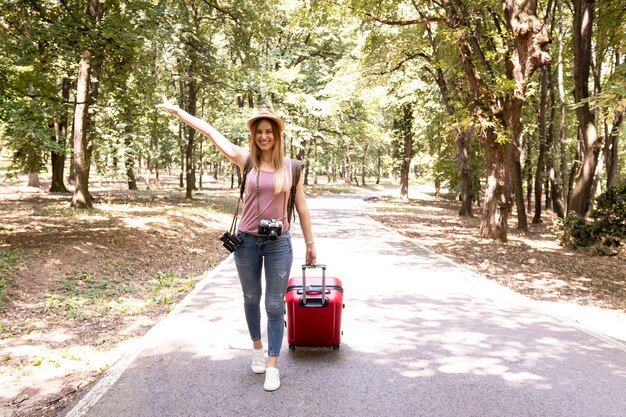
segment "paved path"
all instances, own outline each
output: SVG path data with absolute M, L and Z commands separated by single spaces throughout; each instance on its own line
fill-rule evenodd
M 174 416 L 333 416 L 521 417 L 538 416 L 622 417 L 626 415 L 626 349 L 620 344 L 594 336 L 537 309 L 534 303 L 435 254 L 361 214 L 357 198 L 322 198 L 309 200 L 318 250 L 318 261 L 328 265 L 327 273 L 343 279 L 345 290 L 344 333 L 341 350 L 313 349 L 288 350 L 285 342 L 281 363 L 282 389 L 272 393 L 263 391 L 263 376 L 249 372 L 249 343 L 234 264 L 231 257 L 201 283 L 193 294 L 141 340 L 142 349 L 124 358 L 67 412 L 67 416 L 111 417 Z M 298 274 L 305 254 L 301 237 L 294 238 L 295 259 L 293 274 Z

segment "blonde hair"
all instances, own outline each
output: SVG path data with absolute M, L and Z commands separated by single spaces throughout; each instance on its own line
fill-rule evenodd
M 279 194 L 283 192 L 288 192 L 291 186 L 290 179 L 287 174 L 287 168 L 284 161 L 282 131 L 277 123 L 273 120 L 269 118 L 260 118 L 255 120 L 250 129 L 250 154 L 253 165 L 257 170 L 260 170 L 260 162 L 261 154 L 255 140 L 256 131 L 257 127 L 261 120 L 266 120 L 270 123 L 275 142 L 272 152 L 272 165 L 274 169 L 274 190 L 275 194 Z

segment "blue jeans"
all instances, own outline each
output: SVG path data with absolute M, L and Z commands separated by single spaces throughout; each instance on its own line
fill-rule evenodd
M 268 356 L 279 356 L 284 334 L 284 299 L 293 260 L 293 254 L 290 234 L 286 232 L 273 241 L 266 237 L 237 232 L 237 237 L 242 240 L 242 244 L 234 250 L 234 258 L 243 293 L 245 315 L 250 335 L 253 341 L 261 340 L 261 317 L 260 304 L 262 292 L 262 269 L 265 269 L 265 309 L 267 314 Z

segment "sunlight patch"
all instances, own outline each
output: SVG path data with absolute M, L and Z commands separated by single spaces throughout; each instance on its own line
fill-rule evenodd
M 155 223 L 163 225 L 169 224 L 161 218 L 155 217 L 148 217 L 146 218 L 124 218 L 123 221 L 130 227 L 141 229 L 152 229 L 149 225 L 151 223 Z
M 401 370 L 400 375 L 404 377 L 410 378 L 431 377 L 436 375 L 436 371 L 432 369 L 422 369 L 420 370 L 408 370 L 402 371 Z
M 538 375 L 532 373 L 526 372 L 521 372 L 517 373 L 508 372 L 502 375 L 502 377 L 505 380 L 511 382 L 517 382 L 538 381 L 542 381 L 546 379 Z

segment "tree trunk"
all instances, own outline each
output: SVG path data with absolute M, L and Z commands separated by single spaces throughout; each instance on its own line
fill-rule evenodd
M 480 232 L 480 236 L 483 238 L 491 239 L 503 242 L 507 242 L 508 225 L 508 219 L 511 209 L 511 199 L 512 191 L 511 170 L 513 158 L 513 144 L 509 143 L 503 144 L 498 144 L 494 138 L 491 138 L 485 146 L 487 159 L 487 186 L 484 203 L 484 213 L 481 221 Z
M 97 54 L 98 50 L 92 50 L 90 53 L 89 68 L 89 81 L 90 90 L 87 97 L 89 101 L 88 106 L 92 111 L 87 111 L 85 115 L 85 142 L 84 153 L 86 174 L 87 176 L 86 180 L 88 181 L 90 172 L 92 157 L 96 140 L 96 124 L 93 112 L 99 96 L 99 81 L 100 71 L 102 64 L 102 57 Z M 88 0 L 86 13 L 90 22 L 91 30 L 96 30 L 98 23 L 102 18 L 105 12 L 105 3 L 101 3 L 100 0 Z
M 509 129 L 511 147 L 509 151 L 507 163 L 512 165 L 504 169 L 510 170 L 508 180 L 512 181 L 511 186 L 513 187 L 516 203 L 518 222 L 517 230 L 528 231 L 528 226 L 523 194 L 521 170 L 521 151 L 517 144 L 519 140 L 519 136 L 522 129 L 521 122 L 521 117 L 523 100 L 518 97 L 513 96 L 505 99 L 501 119 L 504 119 L 504 125 Z M 490 139 L 497 144 L 497 138 Z M 500 158 L 495 158 L 496 163 L 500 162 Z M 492 129 L 491 133 L 492 137 L 496 133 Z M 511 194 L 507 194 L 507 198 L 510 198 Z
M 457 131 L 456 141 L 457 151 L 457 155 L 459 159 L 461 182 L 462 180 L 462 203 L 458 215 L 464 217 L 473 217 L 472 204 L 474 196 L 472 185 L 472 174 L 469 165 L 469 150 L 468 152 L 470 139 L 468 131 Z
M 560 163 L 561 183 L 559 200 L 561 203 L 561 209 L 564 213 L 568 211 L 569 204 L 568 200 L 569 190 L 566 196 L 565 186 L 567 177 L 566 139 L 567 135 L 566 122 L 566 108 L 564 84 L 563 65 L 563 36 L 564 32 L 563 25 L 562 0 L 557 0 L 557 8 L 559 23 L 559 30 L 558 41 L 559 45 L 558 50 L 557 80 L 559 96 L 559 114 L 560 112 L 559 135 Z M 554 160 L 556 161 L 556 155 Z
M 69 78 L 64 77 L 62 83 L 62 96 L 64 104 L 64 110 L 60 116 L 55 141 L 57 143 L 58 149 L 51 152 L 51 159 L 52 179 L 50 192 L 68 192 L 68 191 L 64 183 L 64 172 L 66 157 L 67 135 L 67 121 L 68 117 L 67 112 L 67 104 L 69 103 L 70 87 L 70 83 Z
M 100 61 L 96 56 L 92 55 L 90 67 L 90 83 L 89 106 L 92 110 L 91 112 L 87 112 L 85 124 L 86 136 L 86 147 L 85 153 L 87 176 L 89 177 L 92 160 L 96 166 L 100 165 L 98 150 L 94 151 L 95 145 L 97 141 L 97 136 L 95 114 L 92 114 L 99 98 L 99 81 L 98 79 L 101 65 Z
M 624 117 L 624 111 L 616 112 L 611 130 L 607 138 L 607 143 L 609 146 L 609 150 L 607 154 L 606 161 L 607 169 L 606 167 L 607 175 L 607 188 L 614 187 L 618 171 L 619 157 L 619 133 Z M 615 68 L 621 65 L 619 52 L 615 52 Z
M 204 159 L 203 152 L 203 135 L 200 135 L 200 152 L 199 173 L 199 188 L 202 189 L 203 187 L 203 177 L 206 170 L 206 166 L 203 160 Z
M 544 181 L 544 185 L 545 193 L 544 192 L 545 198 L 545 203 L 544 208 L 546 211 L 552 209 L 552 202 L 550 190 L 550 185 L 549 178 L 546 177 Z
M 515 82 L 515 89 L 512 94 L 503 97 L 503 117 L 504 124 L 509 131 L 511 143 L 516 144 L 522 129 L 521 120 L 522 108 L 524 103 L 526 87 L 533 73 L 539 68 L 550 63 L 550 55 L 542 49 L 549 41 L 546 29 L 536 16 L 537 1 L 522 2 L 518 7 L 513 0 L 504 0 L 505 14 L 507 26 L 513 36 L 514 47 L 506 62 L 506 68 L 507 78 Z M 519 152 L 514 149 L 512 162 L 514 166 L 513 174 L 518 214 L 518 229 L 527 231 L 527 221 L 525 207 L 521 190 L 521 178 Z
M 580 171 L 576 179 L 576 183 L 573 191 L 571 209 L 581 216 L 586 215 L 590 206 L 592 197 L 592 188 L 599 152 L 599 144 L 597 136 L 597 132 L 593 121 L 589 117 L 594 118 L 589 111 L 589 114 L 583 116 L 582 127 L 584 144 L 583 149 L 581 167 Z
M 409 198 L 409 183 L 410 167 L 412 158 L 413 142 L 413 105 L 410 103 L 404 103 L 400 109 L 400 113 L 394 123 L 394 129 L 398 138 L 402 138 L 402 152 L 400 156 L 401 160 L 400 179 L 400 198 L 406 200 Z
M 186 155 L 184 142 L 185 128 L 183 124 L 179 122 L 178 137 L 178 142 L 180 153 L 180 162 L 179 185 L 180 189 L 185 187 L 185 155 Z M 179 81 L 179 91 L 180 95 L 179 100 L 180 103 L 185 103 L 185 87 L 183 77 Z
M 125 129 L 125 138 L 124 136 L 126 158 L 125 159 L 125 163 L 126 173 L 128 184 L 128 189 L 134 191 L 138 190 L 136 179 L 134 173 L 135 156 L 133 151 L 132 134 L 133 127 L 132 123 L 133 117 L 131 109 L 129 105 L 126 110 L 126 115 L 127 121 Z
M 113 148 L 112 153 L 113 151 L 112 162 L 112 166 L 113 170 L 116 174 L 119 170 L 119 160 L 118 156 L 119 146 L 119 141 L 116 139 L 113 144 Z
M 81 59 L 78 73 L 76 98 L 77 102 L 74 117 L 74 132 L 73 141 L 75 186 L 71 206 L 77 208 L 92 208 L 92 204 L 91 197 L 88 190 L 88 174 L 86 152 L 86 125 L 89 97 L 90 69 L 90 62 L 91 54 L 85 50 L 81 55 Z
M 533 200 L 534 184 L 532 172 L 532 169 L 529 168 L 529 161 L 528 159 L 525 165 L 526 177 L 526 196 L 527 212 L 531 212 L 533 208 Z
M 520 153 L 517 147 L 513 147 L 513 153 L 512 170 L 514 193 L 516 201 L 517 214 L 518 218 L 518 224 L 517 229 L 523 231 L 528 231 L 528 225 L 525 204 L 523 189 L 522 172 L 520 157 Z
M 607 161 L 609 157 L 610 152 L 611 142 L 609 139 L 610 135 L 607 124 L 604 122 L 604 139 L 600 142 L 604 142 L 604 145 L 599 153 L 591 189 L 591 196 L 590 210 L 593 210 L 594 200 L 594 196 L 602 192 L 602 185 L 600 181 L 601 175 Z
M 618 161 L 619 149 L 619 127 L 620 127 L 624 117 L 622 111 L 615 120 L 612 128 L 608 138 L 608 142 L 610 142 L 611 146 L 609 154 L 607 156 L 607 189 L 615 185 L 618 169 L 619 159 Z
M 526 182 L 526 212 L 529 213 L 532 211 L 533 175 L 532 158 L 532 147 L 528 144 L 528 140 L 525 136 L 522 145 L 525 155 L 525 161 L 522 173 L 523 177 Z
M 158 157 L 159 153 L 158 147 L 159 141 L 158 136 L 153 128 L 151 130 L 149 150 L 150 148 L 149 155 L 147 159 L 147 165 L 149 174 L 147 184 L 147 188 L 151 189 L 152 184 L 151 177 L 152 171 L 158 172 L 160 158 Z M 157 185 L 155 178 L 155 186 Z
M 461 194 L 462 202 L 458 215 L 464 217 L 473 217 L 472 206 L 474 195 L 472 188 L 472 174 L 469 164 L 469 154 L 470 136 L 467 130 L 463 131 L 457 127 L 456 137 L 455 141 L 457 150 L 457 157 L 459 161 L 459 165 L 462 188 Z M 449 91 L 442 68 L 437 68 L 435 80 L 438 86 L 445 106 L 448 113 L 451 117 L 455 116 L 456 112 L 449 99 Z M 439 56 L 439 49 L 432 32 L 430 25 L 426 26 L 431 46 L 436 56 Z
M 32 187 L 36 188 L 40 187 L 39 174 L 40 173 L 34 172 L 29 172 L 29 174 L 28 187 Z
M 401 173 L 401 178 L 400 197 L 403 199 L 409 199 L 409 180 L 410 166 L 412 158 L 412 154 L 413 136 L 412 132 L 405 132 L 404 140 L 403 153 Z
M 376 179 L 376 184 L 378 185 L 380 184 L 382 167 L 381 150 L 379 147 L 377 150 L 377 160 Z
M 351 157 L 347 148 L 345 152 L 346 156 L 343 160 L 343 166 L 341 170 L 341 176 L 345 183 L 351 184 L 352 180 L 351 171 Z
M 582 153 L 581 150 L 581 136 L 579 128 L 578 139 L 578 143 L 575 156 L 572 165 L 570 169 L 568 185 L 567 200 L 567 208 L 566 212 L 569 212 L 572 208 L 572 203 L 573 193 L 575 178 L 576 173 L 581 165 L 580 158 Z
M 368 144 L 365 144 L 363 154 L 363 160 L 361 170 L 361 185 L 364 186 L 366 185 L 367 162 L 367 158 Z
M 193 154 L 195 137 L 195 129 L 189 127 L 187 130 L 187 142 L 185 156 L 186 184 L 186 192 L 185 199 L 192 199 L 193 197 L 192 193 L 195 188 L 195 174 Z M 193 74 L 189 74 L 190 78 L 187 85 L 188 87 L 188 108 L 187 110 L 190 115 L 195 116 L 196 112 L 197 96 L 196 82 Z
M 535 182 L 534 186 L 535 192 L 535 197 L 534 214 L 532 222 L 534 224 L 542 223 L 541 215 L 542 211 L 542 191 L 545 163 L 546 141 L 547 143 L 546 134 L 547 129 L 546 122 L 546 114 L 548 102 L 548 88 L 549 66 L 544 66 L 541 70 L 541 95 L 539 111 L 539 152 L 535 177 Z
M 72 120 L 72 127 L 70 136 L 71 140 L 70 145 L 71 152 L 70 153 L 70 160 L 68 180 L 69 184 L 73 185 L 75 181 L 74 163 L 75 157 L 74 159 L 73 144 L 73 140 L 75 132 L 75 126 Z M 75 116 L 77 105 L 77 101 L 75 96 L 73 106 L 73 113 Z
M 304 159 L 296 158 L 302 161 L 304 165 L 303 168 L 304 173 L 303 184 L 305 185 L 309 185 L 309 176 L 312 170 L 315 182 L 315 174 L 314 169 L 311 169 L 311 163 L 310 165 L 311 157 L 311 153 L 315 148 L 315 139 L 313 139 L 311 144 L 308 147 L 306 142 L 303 143 L 303 146 L 306 146 L 306 157 L 303 153 L 302 158 Z
M 554 84 L 554 77 L 550 76 L 549 78 L 550 82 L 549 85 L 550 121 L 547 128 L 546 137 L 547 156 L 546 167 L 548 171 L 548 179 L 550 187 L 550 198 L 552 205 L 552 209 L 560 219 L 564 217 L 564 212 L 562 198 L 562 180 L 558 178 L 558 172 L 556 169 L 556 149 L 554 137 L 555 135 L 556 103 Z
M 582 166 L 577 178 L 575 187 L 573 192 L 571 209 L 581 216 L 586 215 L 590 206 L 592 195 L 592 187 L 600 146 L 594 115 L 591 111 L 588 103 L 582 101 L 590 97 L 588 86 L 592 54 L 592 35 L 594 4 L 594 0 L 573 0 L 574 12 L 574 76 L 575 86 L 574 90 L 575 100 L 578 105 L 576 112 L 582 137 Z
M 182 145 L 184 128 L 181 124 L 179 131 L 179 144 L 181 144 L 180 149 L 180 164 L 179 183 L 179 187 L 184 189 L 185 185 L 185 147 Z

